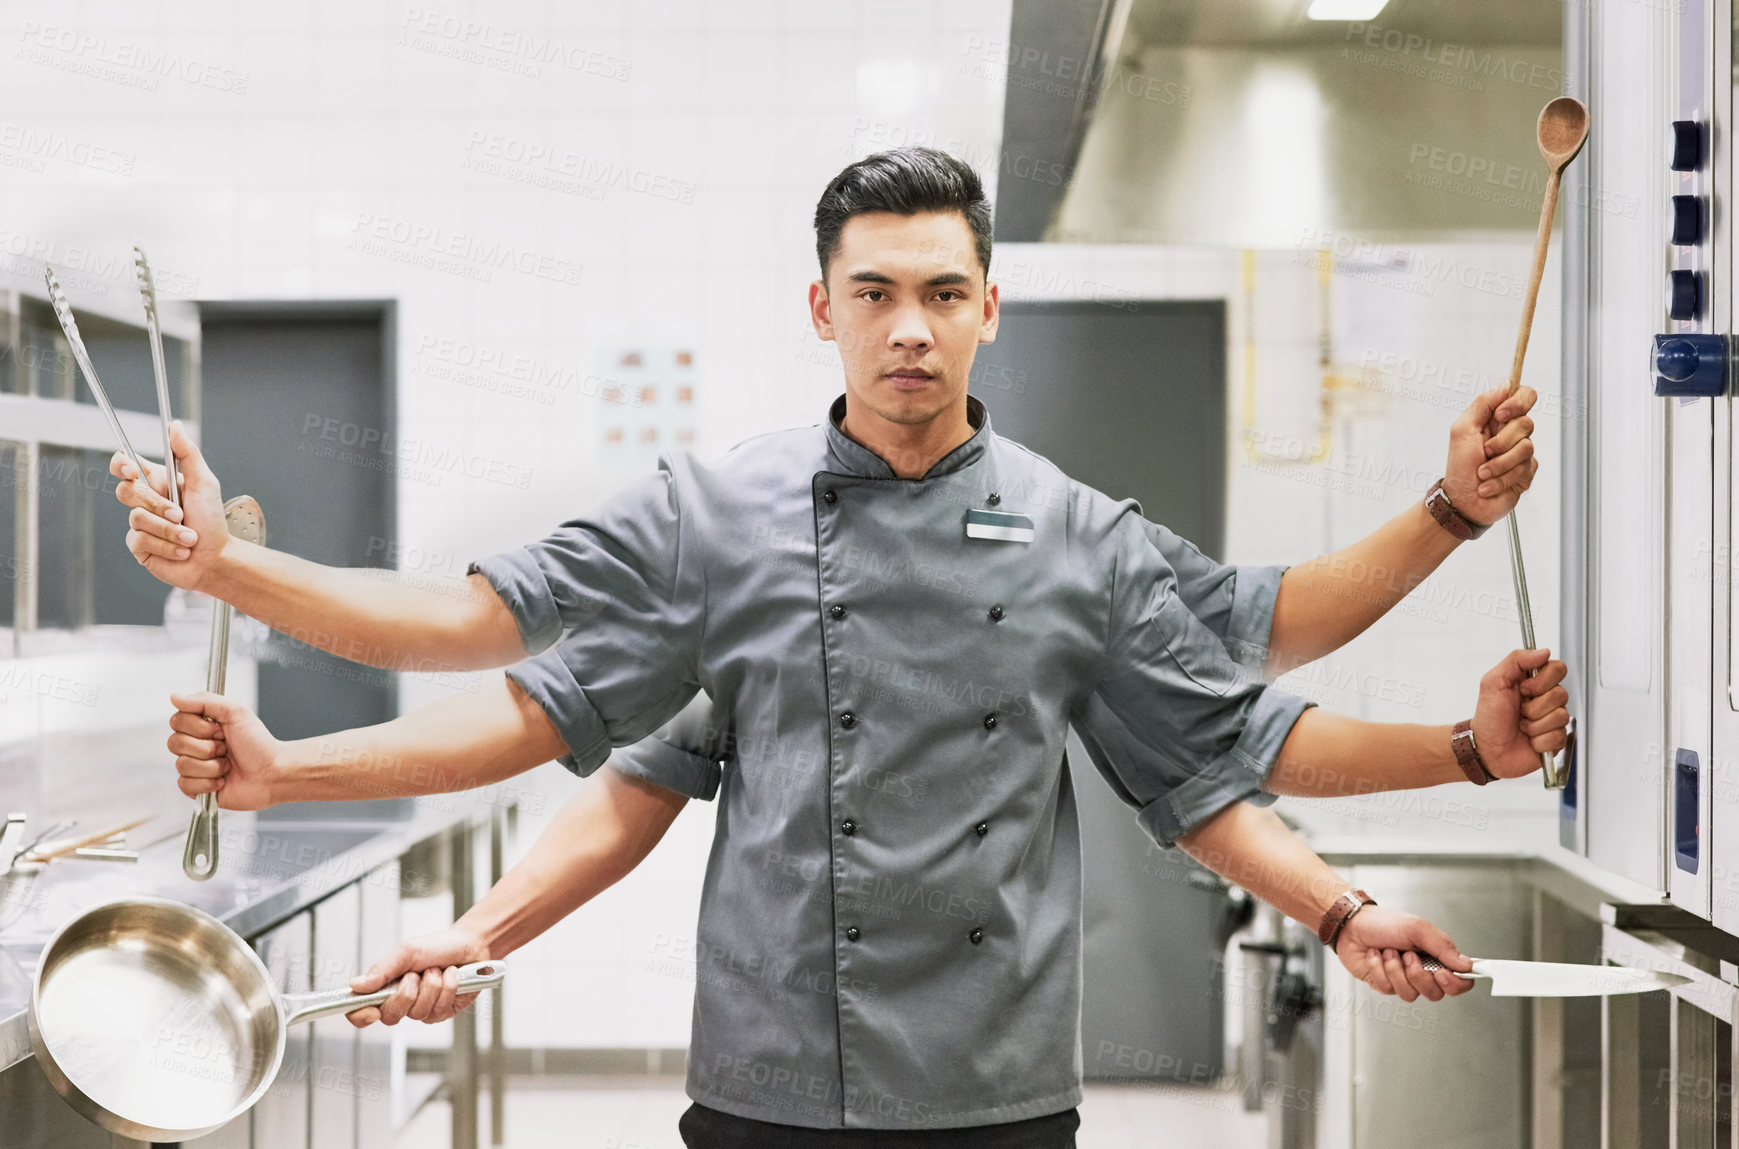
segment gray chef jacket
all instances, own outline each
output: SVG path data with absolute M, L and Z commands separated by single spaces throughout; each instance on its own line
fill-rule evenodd
M 530 657 L 507 673 L 548 714 L 570 751 L 560 760 L 582 775 L 660 726 L 703 688 L 732 718 L 733 768 L 725 775 L 697 930 L 695 1015 L 688 1087 L 695 1100 L 742 1117 L 819 1128 L 946 1128 L 1017 1121 L 1067 1109 L 1080 1101 L 1080 858 L 1077 813 L 1062 750 L 1069 723 L 1095 731 L 1113 781 L 1155 840 L 1168 842 L 1234 800 L 1254 796 L 1306 701 L 1247 676 L 1177 594 L 1178 578 L 1148 535 L 1138 508 L 1075 483 L 1046 460 L 994 434 L 980 403 L 968 402 L 975 434 L 918 480 L 905 480 L 839 429 L 843 399 L 825 426 L 756 437 L 710 465 L 679 453 L 592 517 L 569 522 L 541 542 L 474 563 L 513 611 Z
M 1224 564 L 1207 557 L 1197 546 L 1159 523 L 1143 522 L 1144 530 L 1176 575 L 1176 592 L 1190 611 L 1219 639 L 1230 655 L 1251 675 L 1263 675 L 1278 592 L 1287 564 L 1265 566 Z M 715 799 L 724 771 L 734 757 L 735 738 L 729 714 L 701 693 L 677 717 L 644 740 L 619 749 L 609 761 L 620 773 L 705 801 Z M 1090 755 L 1114 786 L 1120 786 L 1097 735 L 1104 732 L 1091 722 L 1082 722 Z M 1244 799 L 1259 806 L 1272 805 L 1276 796 L 1260 790 Z M 1093 698 L 1082 718 L 1096 718 L 1104 713 L 1103 704 Z

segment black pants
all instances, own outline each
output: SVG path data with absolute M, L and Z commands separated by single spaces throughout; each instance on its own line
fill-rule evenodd
M 823 1130 L 768 1123 L 728 1114 L 694 1103 L 679 1120 L 679 1130 L 687 1149 L 943 1149 L 1073 1149 L 1080 1120 L 1076 1109 L 1023 1121 L 997 1125 L 935 1130 Z

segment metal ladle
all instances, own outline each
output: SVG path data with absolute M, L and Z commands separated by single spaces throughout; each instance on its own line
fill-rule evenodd
M 1534 260 L 1505 399 L 1514 394 L 1519 385 L 1539 290 L 1542 281 L 1562 172 L 1581 151 L 1589 133 L 1590 115 L 1586 106 L 1572 97 L 1560 97 L 1548 103 L 1539 116 L 1537 127 L 1538 146 L 1549 170 L 1534 249 Z M 1518 603 L 1524 647 L 1537 649 L 1517 521 L 1513 510 L 1507 517 L 1512 577 Z M 1563 754 L 1564 768 L 1555 767 L 1550 753 L 1541 752 L 1542 779 L 1547 789 L 1561 789 L 1567 785 L 1571 745 L 1568 740 Z
M 201 794 L 190 824 L 184 848 L 183 869 L 185 875 L 197 881 L 209 879 L 215 872 L 218 858 L 217 819 L 218 810 L 214 791 Z M 225 688 L 232 607 L 226 602 L 214 599 L 206 691 L 221 695 Z M 260 545 L 265 545 L 266 527 L 263 512 L 256 500 L 249 496 L 237 496 L 224 503 L 226 527 L 232 537 Z

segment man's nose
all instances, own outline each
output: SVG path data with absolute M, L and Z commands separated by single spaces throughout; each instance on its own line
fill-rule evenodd
M 901 311 L 890 331 L 889 338 L 890 346 L 902 348 L 928 348 L 934 340 L 926 318 L 920 308 L 909 308 Z

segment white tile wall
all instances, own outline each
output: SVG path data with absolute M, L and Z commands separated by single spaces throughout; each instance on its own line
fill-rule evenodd
M 1328 312 L 1332 335 L 1330 376 L 1347 382 L 1335 394 L 1328 455 L 1318 464 L 1298 463 L 1319 443 L 1322 393 L 1319 342 L 1323 313 L 1315 249 L 1255 253 L 1253 302 L 1245 302 L 1243 253 L 1232 250 L 1004 244 L 994 258 L 993 272 L 1024 286 L 1007 288 L 1011 297 L 1222 298 L 1228 300 L 1228 512 L 1226 562 L 1291 565 L 1346 547 L 1414 503 L 1444 470 L 1450 424 L 1477 392 L 1497 387 L 1508 375 L 1532 246 L 1522 238 L 1513 243 L 1340 247 L 1344 257 L 1332 260 Z M 1480 676 L 1522 643 L 1503 527 L 1461 548 L 1395 610 L 1341 650 L 1286 677 L 1283 684 L 1340 713 L 1375 721 L 1442 724 L 1471 715 Z M 1278 808 L 1316 832 L 1533 850 L 1556 842 L 1556 800 L 1531 780 L 1477 791 L 1464 787 L 1323 802 L 1283 801 Z M 1558 635 L 1558 535 L 1560 418 L 1559 355 L 1560 299 L 1548 289 L 1540 297 L 1523 378 L 1540 393 L 1534 437 L 1541 468 L 1517 512 L 1538 640 L 1551 648 Z M 1282 456 L 1274 462 L 1247 454 L 1244 435 L 1247 339 L 1254 342 L 1254 425 L 1258 450 Z M 1545 283 L 1555 283 L 1556 257 L 1549 260 Z
M 652 457 L 604 463 L 594 453 L 602 402 L 571 390 L 540 403 L 440 375 L 442 340 L 590 374 L 598 348 L 640 340 L 691 344 L 698 353 L 700 450 L 706 454 L 766 428 L 814 421 L 839 387 L 836 358 L 809 333 L 802 295 L 815 270 L 810 214 L 822 184 L 849 159 L 895 142 L 936 142 L 994 168 L 1002 105 L 1001 87 L 959 71 L 970 37 L 1006 36 L 1007 0 L 934 5 L 913 0 L 763 0 L 759 3 L 413 4 L 56 4 L 28 0 L 0 9 L 0 125 L 136 155 L 125 178 L 50 157 L 40 172 L 8 168 L 0 257 L 12 265 L 45 245 L 55 259 L 74 246 L 123 253 L 137 239 L 203 298 L 393 297 L 400 302 L 400 432 L 533 468 L 529 491 L 450 474 L 439 484 L 401 482 L 402 541 L 432 573 L 462 572 L 465 559 L 520 543 L 607 497 Z M 691 938 L 712 810 L 688 810 L 639 873 L 522 954 L 508 1001 L 509 1039 L 517 1045 L 674 1046 L 687 1043 L 690 984 L 663 970 L 671 939 Z M 1336 361 L 1357 373 L 1366 353 L 1397 353 L 1494 378 L 1507 361 L 1513 302 L 1437 283 L 1424 295 L 1336 278 Z M 1403 709 L 1356 691 L 1329 691 L 1325 703 L 1365 717 L 1440 722 L 1466 713 L 1477 674 L 1515 643 L 1514 622 L 1457 604 L 1385 621 L 1333 663 L 1421 683 L 1425 705 Z M 1240 464 L 1233 450 L 1229 558 L 1290 563 L 1348 542 L 1420 493 L 1406 481 L 1352 494 Z M 1283 252 L 1261 256 L 1255 325 L 1259 425 L 1273 433 L 1310 435 L 1316 397 L 1314 267 Z M 1237 252 L 1007 248 L 998 256 L 1074 266 L 1134 294 L 1233 297 L 1231 415 L 1238 426 L 1243 325 Z M 1336 448 L 1438 472 L 1452 404 L 1362 401 L 1336 422 Z M 695 185 L 691 204 L 566 177 L 565 191 L 538 186 L 544 168 L 500 158 L 536 147 L 581 167 L 612 164 Z M 1555 473 L 1548 466 L 1523 512 L 1538 613 L 1548 635 L 1556 612 Z M 583 268 L 573 285 L 474 261 L 454 275 L 416 235 L 500 245 Z M 583 66 L 539 63 L 533 76 L 507 70 L 525 60 L 469 43 L 457 31 L 465 21 L 558 39 Z M 1500 539 L 1456 555 L 1439 579 L 1472 593 L 1508 594 Z M 1554 377 L 1555 300 L 1543 299 L 1530 379 Z M 1512 275 L 1526 268 L 1519 248 L 1491 246 L 1466 257 Z M 554 806 L 576 787 L 557 767 L 535 774 Z M 409 680 L 407 705 L 439 701 L 442 684 Z M 1531 827 L 1539 796 L 1521 786 L 1508 798 Z M 1555 433 L 1542 423 L 1541 450 L 1551 460 Z M 115 299 L 130 289 L 120 276 L 106 286 Z M 593 71 L 626 68 L 626 82 Z

